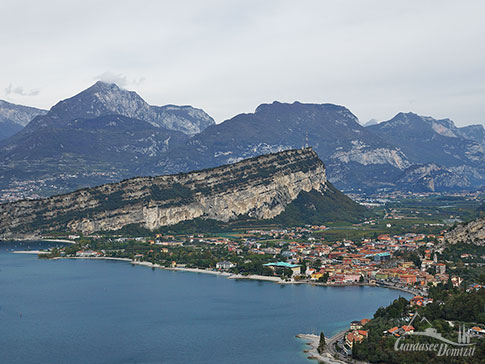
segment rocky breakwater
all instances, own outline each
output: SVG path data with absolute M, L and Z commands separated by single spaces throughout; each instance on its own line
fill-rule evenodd
M 130 224 L 137 224 L 151 229 L 197 218 L 204 218 L 227 221 L 243 216 L 265 219 L 273 218 L 285 210 L 286 206 L 296 199 L 301 192 L 315 190 L 323 194 L 328 188 L 324 164 L 311 148 L 279 152 L 249 159 L 233 164 L 189 173 L 154 177 L 143 177 L 135 178 L 38 200 L 24 200 L 0 205 L 0 237 L 6 238 L 28 233 L 32 234 L 57 230 L 66 230 L 87 233 L 104 230 L 116 230 Z

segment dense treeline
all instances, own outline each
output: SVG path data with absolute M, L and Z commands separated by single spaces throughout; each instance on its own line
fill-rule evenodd
M 485 262 L 485 259 L 481 257 L 485 257 L 485 246 L 476 245 L 474 244 L 458 243 L 456 244 L 448 245 L 443 251 L 440 256 L 440 259 L 456 262 L 462 261 L 463 262 L 470 262 L 474 263 L 481 262 Z
M 274 271 L 269 268 L 264 266 L 264 264 L 275 260 L 274 256 L 257 254 L 253 254 L 246 245 L 243 249 L 243 254 L 239 255 L 234 252 L 230 252 L 225 245 L 215 246 L 211 245 L 210 247 L 205 243 L 188 243 L 182 240 L 183 246 L 172 246 L 166 249 L 162 246 L 141 241 L 134 240 L 122 241 L 114 239 L 106 239 L 94 240 L 81 238 L 77 244 L 69 245 L 64 248 L 67 255 L 75 255 L 78 250 L 86 250 L 103 251 L 105 257 L 111 257 L 137 259 L 168 267 L 174 262 L 178 265 L 184 265 L 191 268 L 216 268 L 216 263 L 222 261 L 230 261 L 236 264 L 236 267 L 232 268 L 231 272 L 245 275 L 254 274 L 271 276 L 275 274 L 287 277 L 292 275 L 291 269 L 278 268 Z M 48 257 L 58 256 L 60 252 L 54 249 Z M 279 255 L 276 259 L 282 259 Z M 268 242 L 268 247 L 272 244 Z M 141 254 L 142 256 L 136 257 Z

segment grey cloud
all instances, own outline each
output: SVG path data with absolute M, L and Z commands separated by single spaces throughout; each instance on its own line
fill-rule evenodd
M 94 79 L 109 83 L 114 83 L 121 87 L 124 87 L 129 85 L 136 86 L 140 85 L 141 84 L 145 81 L 145 77 L 142 77 L 134 79 L 129 80 L 124 74 L 120 73 L 115 73 L 107 71 L 95 77 Z
M 26 90 L 23 87 L 19 86 L 13 86 L 12 84 L 8 84 L 10 85 L 5 89 L 5 95 L 8 96 L 12 94 L 23 96 L 35 96 L 39 94 L 41 90 L 36 89 Z

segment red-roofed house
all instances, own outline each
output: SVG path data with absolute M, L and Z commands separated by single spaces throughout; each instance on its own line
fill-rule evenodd
M 414 332 L 415 328 L 411 325 L 405 325 L 401 327 L 403 328 L 401 329 L 403 329 L 405 333 L 410 333 Z

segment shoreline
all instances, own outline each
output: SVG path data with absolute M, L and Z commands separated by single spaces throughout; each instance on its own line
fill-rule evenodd
M 130 262 L 131 264 L 172 271 L 178 271 L 196 273 L 209 274 L 223 276 L 228 279 L 245 280 L 254 280 L 271 282 L 279 284 L 305 284 L 314 286 L 331 287 L 364 287 L 362 286 L 384 288 L 398 290 L 412 295 L 423 294 L 406 288 L 382 284 L 357 283 L 335 284 L 307 281 L 285 281 L 280 278 L 281 277 L 256 275 L 244 275 L 212 270 L 197 268 L 173 267 L 167 267 L 149 262 L 143 261 L 134 261 L 129 258 L 105 257 L 57 257 L 51 259 L 81 259 L 102 260 L 106 260 Z M 37 254 L 45 254 L 48 252 L 36 251 L 15 251 L 13 253 L 20 252 L 16 254 Z
M 38 241 L 49 242 L 54 242 L 70 244 L 76 244 L 76 242 L 72 240 L 62 239 L 41 239 Z
M 131 259 L 127 258 L 108 257 L 56 257 L 50 259 L 79 259 L 98 260 L 108 260 L 117 261 L 132 262 Z
M 13 251 L 14 254 L 27 254 L 44 255 L 48 254 L 51 252 L 36 250 L 16 250 L 18 251 Z
M 318 347 L 320 338 L 319 335 L 311 334 L 299 334 L 295 337 L 305 341 L 305 345 L 309 346 L 309 349 L 304 349 L 303 352 L 308 355 L 307 359 L 311 360 L 315 360 L 319 363 L 332 364 L 348 364 L 341 360 L 337 359 L 329 353 L 327 351 L 329 346 L 326 346 L 325 350 L 321 355 L 318 351 Z M 348 330 L 342 330 L 332 337 L 331 338 L 325 337 L 327 343 L 331 343 L 335 337 L 340 336 Z
M 43 238 L 39 237 L 40 238 L 10 238 L 6 240 L 4 240 L 0 239 L 0 244 L 4 242 L 51 242 L 56 243 L 54 242 L 61 243 L 72 244 L 76 244 L 76 242 L 72 240 L 64 239 L 47 238 Z
M 167 267 L 149 262 L 143 261 L 134 261 L 129 258 L 109 257 L 57 257 L 51 259 L 77 259 L 98 260 L 119 261 L 128 262 L 133 265 L 146 266 L 144 267 L 154 268 L 171 271 L 179 271 L 195 273 L 199 273 L 217 275 L 229 277 L 232 274 L 225 272 L 223 272 L 208 270 L 197 268 Z
M 331 284 L 307 281 L 285 281 L 280 278 L 281 277 L 257 275 L 244 275 L 206 269 L 196 268 L 174 267 L 167 267 L 149 262 L 143 261 L 134 261 L 129 258 L 101 257 L 64 257 L 62 258 L 75 259 L 83 259 L 106 260 L 114 260 L 130 262 L 131 264 L 172 271 L 176 271 L 207 274 L 224 276 L 228 279 L 245 280 L 254 280 L 272 282 L 279 284 L 305 284 L 314 286 L 331 287 L 357 287 L 362 286 L 384 288 L 399 290 L 409 294 L 417 295 L 417 293 L 405 288 L 376 284 L 361 283 L 335 284 Z

